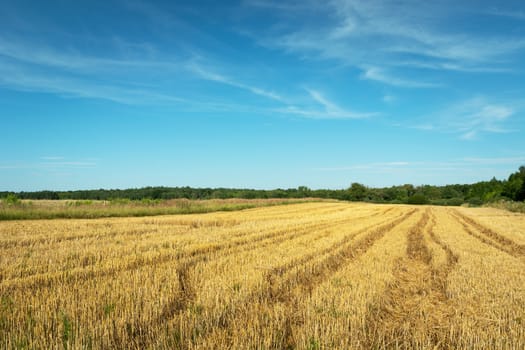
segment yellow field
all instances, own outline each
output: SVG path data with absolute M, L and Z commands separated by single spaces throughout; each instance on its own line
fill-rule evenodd
M 305 203 L 237 211 L 190 215 L 80 220 L 0 221 L 0 348 L 77 349 L 124 348 L 147 349 L 359 349 L 380 348 L 461 349 L 525 349 L 525 216 L 494 209 L 483 209 L 338 203 Z

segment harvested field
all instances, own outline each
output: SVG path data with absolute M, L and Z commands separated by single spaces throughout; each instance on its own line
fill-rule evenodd
M 525 216 L 496 209 L 482 209 L 327 202 L 313 202 L 216 213 L 126 218 L 0 221 L 0 348 L 145 349 L 362 349 L 378 348 L 411 349 L 525 349 Z

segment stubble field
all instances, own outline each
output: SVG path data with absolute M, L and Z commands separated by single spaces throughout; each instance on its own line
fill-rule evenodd
M 402 348 L 436 349 L 525 349 L 525 216 L 495 209 L 480 209 L 325 202 L 266 207 L 233 212 L 129 218 L 5 221 L 0 224 L 0 348 L 85 349 L 131 348 L 138 349 L 335 349 Z

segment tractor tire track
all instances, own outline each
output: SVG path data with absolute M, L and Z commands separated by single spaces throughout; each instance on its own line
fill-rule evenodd
M 201 256 L 187 261 L 177 270 L 180 289 L 171 296 L 169 301 L 163 308 L 157 319 L 147 325 L 142 325 L 141 328 L 148 327 L 155 329 L 157 325 L 166 322 L 182 312 L 184 312 L 194 299 L 195 295 L 195 291 L 191 279 L 191 272 L 197 264 L 206 262 L 208 257 Z M 273 268 L 265 274 L 265 278 L 270 287 L 267 290 L 256 292 L 249 296 L 247 302 L 265 299 L 281 299 L 283 296 L 283 285 L 276 289 L 273 282 L 277 276 L 281 276 L 299 265 L 303 265 L 321 255 L 324 255 L 346 244 L 358 235 L 364 233 L 379 224 L 375 223 L 359 230 L 345 237 L 340 241 L 326 248 L 321 251 L 317 251 L 278 267 Z M 323 236 L 329 234 L 331 229 L 337 228 L 337 224 L 333 227 L 327 228 L 325 226 Z M 267 242 L 263 245 L 259 244 L 256 248 L 262 248 L 267 245 L 275 244 L 275 242 Z M 393 220 L 396 221 L 404 218 L 407 214 L 403 214 Z M 381 225 L 392 221 L 392 219 L 387 219 L 379 223 Z M 299 280 L 297 276 L 287 278 L 288 282 L 293 279 Z M 219 319 L 224 320 L 226 315 L 221 315 Z M 229 252 L 228 255 L 238 253 L 240 252 Z
M 159 233 L 149 228 L 142 228 L 140 229 L 134 229 L 117 232 L 109 232 L 59 237 L 42 237 L 27 239 L 8 239 L 0 240 L 0 250 L 14 248 L 25 248 L 30 247 L 36 249 L 42 249 L 41 245 L 54 245 L 74 241 L 78 242 L 88 240 L 96 240 L 120 237 L 129 237 L 144 236 L 150 234 L 155 235 Z M 178 220 L 176 221 L 162 221 L 157 224 L 149 224 L 159 226 L 176 226 L 200 229 L 202 227 L 229 227 L 237 225 L 236 220 Z M 389 208 L 386 210 L 377 210 L 372 213 L 367 215 L 359 216 L 352 218 L 355 220 L 384 215 L 395 208 Z M 336 214 L 349 208 L 336 208 L 330 209 L 319 212 L 315 212 L 315 216 L 323 217 L 329 214 Z M 243 231 L 231 235 L 230 238 L 248 238 L 254 234 L 250 231 Z M 309 218 L 309 222 L 297 224 L 302 226 L 307 225 L 321 225 L 320 221 L 313 218 Z M 267 229 L 274 231 L 282 231 L 281 224 L 274 224 Z M 333 220 L 324 218 L 323 222 L 328 223 Z M 191 230 L 184 232 L 177 232 L 178 234 L 191 233 Z M 304 211 L 297 210 L 304 216 Z M 276 219 L 268 218 L 272 221 Z
M 434 215 L 431 215 L 431 222 L 430 226 L 428 230 L 428 234 L 431 240 L 438 245 L 445 251 L 447 258 L 446 264 L 443 268 L 439 269 L 433 269 L 434 278 L 440 288 L 442 293 L 448 297 L 447 286 L 447 280 L 450 273 L 455 267 L 459 260 L 459 258 L 457 254 L 453 252 L 449 245 L 442 241 L 435 233 L 433 229 L 436 224 L 436 219 Z
M 454 312 L 454 306 L 447 294 L 447 279 L 449 274 L 453 269 L 458 261 L 457 257 L 448 246 L 435 235 L 434 228 L 436 221 L 431 209 L 427 209 L 418 223 L 411 228 L 407 234 L 406 256 L 398 259 L 393 269 L 394 281 L 388 285 L 384 294 L 373 304 L 369 305 L 369 310 L 366 318 L 367 348 L 389 348 L 394 347 L 403 349 L 422 348 L 432 348 L 437 349 L 444 348 L 449 330 L 450 320 Z M 426 234 L 447 253 L 447 261 L 444 267 L 437 268 L 432 266 L 432 255 L 425 241 Z
M 215 253 L 230 249 L 235 249 L 231 253 L 236 252 L 235 248 L 255 249 L 257 245 L 266 240 L 272 242 L 295 238 L 303 234 L 307 234 L 312 230 L 327 223 L 317 223 L 309 227 L 303 227 L 299 230 L 282 229 L 262 235 L 258 235 L 255 239 L 246 239 L 231 241 L 224 244 L 212 245 L 183 252 L 172 252 L 148 257 L 144 255 L 139 255 L 131 261 L 116 266 L 106 267 L 101 267 L 92 263 L 86 267 L 61 271 L 53 273 L 38 273 L 18 278 L 4 280 L 4 285 L 0 285 L 0 290 L 9 290 L 23 288 L 46 288 L 51 286 L 56 283 L 72 283 L 78 280 L 87 280 L 116 274 L 122 272 L 136 270 L 144 267 L 163 264 L 188 259 L 197 259 L 204 260 L 202 257 Z M 344 219 L 339 222 L 328 224 L 328 226 L 335 226 L 344 224 Z M 286 235 L 290 230 L 294 233 Z M 126 260 L 126 255 L 120 259 Z
M 370 233 L 351 245 L 352 238 L 356 236 L 360 233 L 366 232 L 366 230 L 355 234 L 350 238 L 345 240 L 338 251 L 327 256 L 320 261 L 297 271 L 274 286 L 271 282 L 263 299 L 265 303 L 271 305 L 277 303 L 283 303 L 288 310 L 282 329 L 283 331 L 282 335 L 277 337 L 273 340 L 271 348 L 279 349 L 294 349 L 297 345 L 293 335 L 293 328 L 301 325 L 304 321 L 301 314 L 295 311 L 299 310 L 300 297 L 304 295 L 311 295 L 314 289 L 339 270 L 360 256 L 366 253 L 373 245 L 387 233 L 406 220 L 417 211 L 414 209 L 398 218 L 378 226 Z
M 418 210 L 414 209 L 401 215 L 395 219 L 390 219 L 378 226 L 377 224 L 359 230 L 347 236 L 341 241 L 324 250 L 300 259 L 293 263 L 274 268 L 266 274 L 265 278 L 267 282 L 265 288 L 255 291 L 244 300 L 241 305 L 237 305 L 234 309 L 228 308 L 218 318 L 218 326 L 227 332 L 231 330 L 232 325 L 239 323 L 243 316 L 243 312 L 247 312 L 246 306 L 252 304 L 270 306 L 281 303 L 290 311 L 281 329 L 276 331 L 277 336 L 271 348 L 282 349 L 296 347 L 292 332 L 293 326 L 303 323 L 296 313 L 299 298 L 312 292 L 317 286 L 343 267 L 368 251 L 379 239 L 413 215 Z M 370 230 L 368 234 L 355 242 L 351 240 L 357 236 Z M 311 261 L 323 253 L 328 255 L 316 262 Z M 289 272 L 299 265 L 303 267 L 293 272 Z
M 509 254 L 516 257 L 525 257 L 525 245 L 519 244 L 508 238 L 498 233 L 456 210 L 455 209 L 453 214 L 469 234 L 479 239 L 483 242 Z M 472 227 L 482 235 L 474 233 L 468 226 Z
M 348 223 L 347 217 L 336 221 L 325 220 L 308 226 L 298 224 L 293 228 L 283 228 L 264 234 L 256 234 L 237 240 L 183 252 L 176 252 L 147 257 L 141 254 L 130 262 L 115 266 L 104 268 L 95 265 L 51 273 L 41 273 L 14 279 L 3 279 L 0 291 L 7 292 L 15 289 L 26 288 L 37 289 L 50 287 L 56 283 L 62 284 L 108 276 L 123 272 L 136 270 L 145 267 L 170 263 L 176 261 L 184 264 L 186 260 L 190 260 L 194 263 L 207 260 L 209 256 L 221 252 L 228 255 L 234 254 L 240 251 L 248 251 L 272 244 L 276 244 L 308 234 L 315 230 L 334 228 Z M 371 215 L 362 217 L 359 219 L 377 217 L 381 213 L 372 213 Z
M 511 245 L 503 245 L 492 239 L 488 235 L 481 233 L 481 231 L 460 216 L 455 213 L 450 213 L 458 223 L 460 223 L 466 233 L 481 242 L 487 245 L 492 247 L 501 252 L 509 255 L 516 258 L 523 258 L 524 256 L 519 249 Z
M 159 325 L 164 324 L 170 320 L 175 321 L 175 329 L 182 327 L 183 314 L 192 303 L 196 296 L 195 287 L 191 279 L 191 273 L 196 264 L 207 261 L 208 256 L 196 256 L 180 266 L 177 270 L 179 288 L 172 294 L 167 304 L 164 305 L 157 318 L 147 323 L 134 324 L 128 328 L 142 331 L 128 334 L 133 340 L 133 343 L 140 345 L 142 347 L 147 347 L 148 342 L 142 335 L 149 334 L 160 328 Z M 291 299 L 285 295 L 292 292 L 290 290 L 285 291 L 285 287 L 293 281 L 296 283 L 307 283 L 309 279 L 304 272 L 299 271 L 286 279 L 279 287 L 275 288 L 273 276 L 281 276 L 298 265 L 304 264 L 314 259 L 320 255 L 326 254 L 346 244 L 355 237 L 379 225 L 375 223 L 357 231 L 347 236 L 340 241 L 326 248 L 284 265 L 274 268 L 266 274 L 266 279 L 270 287 L 264 290 L 256 292 L 250 295 L 245 303 L 251 303 L 255 301 L 263 302 L 273 304 L 277 302 L 289 302 Z M 388 218 L 380 223 L 381 227 L 385 226 L 389 227 L 402 221 L 414 212 L 406 214 L 402 214 L 393 220 Z M 221 327 L 225 328 L 232 323 L 227 314 L 233 310 L 229 310 L 219 316 L 219 323 Z M 310 292 L 315 283 L 315 281 L 310 281 Z M 321 276 L 321 270 L 318 270 L 317 277 Z M 336 228 L 339 224 L 334 224 L 332 228 Z M 268 246 L 276 242 L 267 242 Z M 326 233 L 331 228 L 325 228 Z M 257 248 L 265 247 L 259 244 Z M 370 244 L 371 240 L 364 240 Z M 330 266 L 335 266 L 334 261 Z M 236 252 L 229 252 L 233 254 Z
M 140 229 L 132 229 L 119 232 L 114 232 L 110 231 L 102 233 L 96 233 L 80 235 L 75 235 L 59 237 L 41 237 L 29 239 L 6 239 L 0 241 L 0 249 L 4 249 L 20 247 L 42 248 L 38 245 L 55 245 L 63 242 L 78 241 L 93 239 L 95 240 L 113 238 L 118 236 L 127 237 L 140 236 L 148 234 L 156 234 L 156 232 L 150 228 L 142 228 Z M 191 228 L 211 227 L 234 226 L 236 222 L 235 220 L 199 220 L 179 219 L 179 220 L 155 222 L 149 225 L 162 226 L 175 226 Z M 334 205 L 334 208 L 330 207 L 319 212 L 315 212 L 316 216 L 324 216 L 328 214 L 335 214 L 343 210 L 350 210 L 347 208 L 340 208 Z M 231 237 L 239 237 L 249 235 L 249 231 L 234 235 Z M 275 224 L 268 229 L 279 229 L 280 224 Z M 382 214 L 380 212 L 372 213 L 373 216 Z M 315 219 L 309 223 L 319 223 Z M 304 214 L 299 208 L 296 212 Z M 275 221 L 275 218 L 269 217 L 269 220 Z M 99 225 L 99 227 L 104 227 L 104 225 Z M 313 207 L 312 211 L 316 210 Z

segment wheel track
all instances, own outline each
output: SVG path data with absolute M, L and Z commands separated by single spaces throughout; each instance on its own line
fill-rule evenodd
M 207 256 L 197 255 L 186 261 L 177 269 L 178 282 L 179 288 L 175 290 L 156 318 L 147 322 L 140 321 L 127 325 L 125 329 L 128 329 L 127 336 L 132 339 L 133 343 L 142 348 L 147 347 L 149 339 L 146 335 L 151 334 L 160 329 L 159 325 L 165 323 L 170 320 L 173 320 L 175 329 L 179 329 L 184 326 L 182 323 L 184 319 L 183 314 L 188 307 L 192 304 L 196 296 L 195 288 L 192 281 L 192 271 L 198 263 L 204 263 L 211 257 Z M 295 260 L 291 263 L 273 269 L 266 276 L 274 274 L 281 275 L 301 263 L 304 263 L 319 255 L 319 251 L 314 254 L 309 255 L 307 259 Z M 358 231 L 346 237 L 341 241 L 323 250 L 323 254 L 328 252 L 334 249 L 338 246 L 346 243 L 359 234 L 377 225 L 376 223 Z M 265 291 L 251 294 L 246 302 L 249 303 L 261 299 L 261 294 L 267 295 L 271 295 L 271 291 L 265 290 Z M 332 229 L 342 224 L 347 224 L 348 218 L 339 222 L 333 223 L 328 227 L 324 226 L 325 236 Z M 228 322 L 225 313 L 218 317 L 222 327 Z M 275 240 L 256 245 L 258 249 L 267 245 L 276 244 Z M 288 236 L 279 238 L 279 242 L 293 238 Z M 381 214 L 380 212 L 365 217 L 367 218 L 374 217 Z M 404 218 L 407 214 L 401 214 L 395 221 Z M 238 253 L 240 251 L 229 251 L 227 255 Z M 308 227 L 304 230 L 310 232 L 313 227 Z M 391 221 L 393 219 L 386 219 L 380 223 Z M 327 225 L 324 222 L 318 225 Z M 115 343 L 116 346 L 123 343 Z M 180 343 L 179 347 L 184 347 Z
M 0 285 L 0 290 L 6 291 L 18 288 L 45 288 L 57 283 L 65 283 L 74 282 L 80 279 L 85 280 L 116 274 L 120 272 L 135 270 L 147 266 L 164 264 L 176 260 L 192 259 L 196 260 L 204 256 L 233 249 L 229 254 L 237 253 L 240 249 L 246 251 L 257 248 L 263 241 L 267 241 L 268 244 L 279 243 L 289 239 L 293 239 L 317 229 L 322 228 L 332 228 L 347 223 L 348 219 L 344 218 L 332 223 L 325 222 L 317 223 L 306 227 L 298 225 L 294 229 L 286 228 L 254 237 L 250 236 L 240 240 L 230 241 L 223 244 L 201 248 L 197 248 L 186 252 L 176 252 L 158 255 L 151 257 L 146 257 L 142 255 L 137 256 L 133 261 L 120 265 L 108 267 L 101 269 L 95 269 L 97 265 L 89 265 L 85 268 L 73 270 L 68 270 L 52 273 L 39 273 L 19 278 L 3 280 L 4 285 Z M 236 250 L 233 248 L 240 248 Z
M 387 286 L 385 293 L 379 298 L 377 302 L 369 306 L 369 311 L 366 317 L 367 331 L 367 339 L 366 348 L 388 348 L 392 347 L 405 349 L 418 348 L 446 348 L 447 341 L 444 341 L 448 334 L 449 328 L 449 321 L 454 312 L 454 306 L 447 293 L 447 277 L 457 264 L 458 258 L 448 246 L 433 232 L 437 221 L 431 209 L 427 209 L 418 223 L 411 228 L 407 234 L 406 257 L 398 259 L 393 270 L 395 280 Z M 425 233 L 446 252 L 447 258 L 445 266 L 439 268 L 431 266 L 432 256 L 430 250 L 425 242 Z
M 238 253 L 240 251 L 249 251 L 260 247 L 279 243 L 309 234 L 312 230 L 333 228 L 347 223 L 349 218 L 343 218 L 336 221 L 327 220 L 320 222 L 316 222 L 308 226 L 299 224 L 293 228 L 280 228 L 272 232 L 262 234 L 258 234 L 254 237 L 251 235 L 242 239 L 227 242 L 223 244 L 219 244 L 201 248 L 196 248 L 190 251 L 182 252 L 176 252 L 147 257 L 140 255 L 136 257 L 133 261 L 120 265 L 108 267 L 101 269 L 96 269 L 97 265 L 89 265 L 85 268 L 73 270 L 69 270 L 52 273 L 39 273 L 21 278 L 9 279 L 4 279 L 0 287 L 0 291 L 7 292 L 15 289 L 26 288 L 36 289 L 49 287 L 56 283 L 66 284 L 75 282 L 79 280 L 87 280 L 117 274 L 121 272 L 136 270 L 148 266 L 165 264 L 177 260 L 184 264 L 186 260 L 195 260 L 190 265 L 200 261 L 205 261 L 207 256 L 221 252 L 226 252 L 227 255 Z M 368 216 L 364 216 L 356 219 L 370 218 L 381 214 L 379 211 Z
M 252 234 L 243 232 L 243 233 L 232 235 L 228 237 L 240 237 L 240 240 L 231 240 L 224 243 L 225 247 L 218 246 L 211 246 L 200 249 L 206 252 L 210 250 L 215 250 L 219 251 L 224 249 L 228 249 L 234 246 L 246 245 L 255 243 L 278 236 L 283 238 L 285 240 L 283 233 L 294 232 L 298 230 L 313 230 L 325 227 L 329 227 L 335 224 L 345 222 L 349 219 L 345 218 L 334 221 L 330 219 L 326 219 L 320 222 L 313 220 L 307 223 L 299 223 L 292 227 L 282 228 L 282 225 L 276 225 L 270 228 L 269 232 L 262 234 L 258 233 Z M 46 271 L 31 271 L 27 273 L 17 276 L 17 278 L 29 277 L 40 274 L 43 275 L 49 272 Z M 365 215 L 351 218 L 353 220 L 357 220 L 371 218 L 382 214 L 381 211 L 369 215 Z M 132 230 L 129 235 L 136 235 L 150 233 L 152 230 Z M 96 261 L 92 263 L 82 264 L 73 268 L 83 267 L 83 268 L 96 266 Z M 129 254 L 118 257 L 124 260 L 125 258 L 133 255 L 134 254 Z M 66 240 L 74 240 L 80 236 L 66 238 Z M 70 267 L 66 267 L 63 271 L 73 269 Z M 119 233 L 115 234 L 110 234 L 111 237 L 119 235 Z M 160 256 L 159 264 L 164 261 Z M 94 236 L 89 236 L 89 238 L 97 238 Z M 53 241 L 55 243 L 60 243 L 60 239 L 59 241 Z M 194 252 L 193 256 L 199 252 Z M 46 242 L 52 242 L 47 239 Z
M 454 210 L 453 215 L 459 223 L 460 222 L 468 234 L 487 244 L 492 246 L 499 250 L 516 257 L 525 257 L 525 245 L 519 244 L 508 238 L 498 233 L 456 210 Z M 481 234 L 481 235 L 474 232 L 470 227 L 472 227 Z
M 68 236 L 52 238 L 41 237 L 39 238 L 33 238 L 29 240 L 25 240 L 13 239 L 0 241 L 0 249 L 19 248 L 27 248 L 25 247 L 42 248 L 37 245 L 52 245 L 74 241 L 81 241 L 90 239 L 111 238 L 117 236 L 121 236 L 125 237 L 132 236 L 137 236 L 153 232 L 149 229 L 135 229 L 131 230 L 128 230 L 124 232 L 114 232 L 116 233 L 109 232 L 105 234 L 91 234 L 75 236 Z
M 0 240 L 0 249 L 6 249 L 18 247 L 33 247 L 39 245 L 45 245 L 58 244 L 64 242 L 90 240 L 88 239 L 112 238 L 118 236 L 126 237 L 131 236 L 138 236 L 155 232 L 156 231 L 149 228 L 145 228 L 141 229 L 133 229 L 120 232 L 106 232 L 102 234 L 88 234 L 71 236 L 55 237 L 41 237 L 29 239 L 14 239 Z M 168 225 L 193 227 L 196 224 L 195 228 L 201 228 L 199 225 L 208 226 L 222 226 L 214 224 L 215 220 L 211 222 L 194 220 L 178 220 L 169 223 Z M 336 206 L 324 208 L 320 215 L 317 211 L 315 215 L 323 216 L 327 214 L 335 214 L 349 208 L 340 208 Z M 250 233 L 247 231 L 235 236 L 243 236 Z M 278 229 L 279 225 L 275 225 L 272 229 Z M 380 215 L 381 211 L 373 214 L 374 215 Z M 316 208 L 311 209 L 314 213 Z M 296 212 L 301 212 L 299 208 Z
M 285 218 L 296 217 L 302 217 L 306 214 L 313 213 L 318 216 L 323 216 L 332 213 L 338 213 L 342 211 L 348 210 L 352 210 L 354 208 L 349 208 L 346 206 L 340 204 L 342 203 L 335 203 L 330 205 L 324 205 L 320 207 L 298 208 L 293 208 L 289 207 L 286 211 L 280 211 L 277 213 L 272 212 L 270 213 L 265 212 L 260 217 L 259 215 L 258 220 L 265 221 L 272 221 L 276 219 Z
M 454 253 L 450 246 L 440 239 L 435 233 L 433 229 L 436 225 L 436 219 L 434 215 L 431 215 L 431 222 L 430 226 L 428 230 L 428 234 L 432 241 L 441 247 L 445 251 L 447 258 L 446 265 L 441 269 L 432 269 L 435 279 L 439 283 L 437 283 L 441 288 L 442 293 L 448 297 L 447 286 L 447 280 L 450 273 L 455 267 L 459 260 L 458 254 Z
M 191 280 L 191 275 L 192 271 L 198 263 L 206 262 L 208 257 L 198 256 L 186 262 L 177 270 L 179 284 L 180 288 L 174 292 L 167 304 L 163 308 L 161 312 L 157 318 L 147 323 L 134 324 L 130 327 L 133 329 L 149 329 L 153 330 L 158 329 L 158 325 L 166 322 L 174 317 L 177 324 L 175 328 L 181 327 L 181 315 L 194 300 L 196 295 L 194 286 Z M 272 287 L 265 290 L 252 293 L 247 299 L 245 303 L 270 299 L 282 302 L 284 286 L 292 280 L 304 281 L 305 276 L 298 273 L 290 277 L 276 289 L 273 283 L 274 279 L 273 276 L 282 276 L 288 271 L 296 267 L 301 264 L 304 264 L 312 260 L 317 256 L 326 254 L 340 246 L 346 244 L 354 237 L 378 225 L 379 224 L 375 223 L 355 232 L 320 252 L 313 253 L 284 265 L 271 269 L 266 275 L 266 279 Z M 228 322 L 226 312 L 218 317 L 223 328 Z M 398 221 L 405 218 L 407 214 L 401 214 L 393 220 Z M 139 332 L 130 335 L 140 339 L 143 333 Z M 381 224 L 392 221 L 392 219 L 387 219 L 379 223 Z M 273 244 L 275 242 L 267 242 L 267 245 Z M 329 232 L 329 228 L 325 228 L 325 232 Z M 264 247 L 259 244 L 257 248 Z M 236 252 L 229 252 L 233 254 Z
M 349 263 L 365 253 L 373 246 L 375 242 L 382 238 L 385 234 L 393 229 L 414 214 L 417 210 L 412 210 L 396 219 L 379 225 L 369 234 L 353 244 L 349 244 L 355 236 L 367 231 L 367 229 L 361 230 L 342 242 L 341 247 L 338 251 L 329 255 L 309 268 L 304 268 L 294 273 L 289 277 L 281 282 L 276 288 L 270 284 L 267 304 L 283 303 L 289 311 L 283 323 L 283 336 L 275 338 L 271 347 L 276 349 L 281 348 L 290 349 L 294 349 L 297 345 L 293 335 L 293 328 L 298 326 L 304 323 L 302 314 L 295 310 L 299 310 L 300 298 L 305 294 L 310 295 L 317 286 L 328 279 L 332 275 Z
M 204 263 L 212 259 L 212 257 L 208 255 L 199 255 L 185 262 L 177 271 L 178 278 L 182 293 L 177 292 L 171 299 L 172 299 L 164 309 L 159 318 L 159 321 L 168 319 L 173 317 L 177 311 L 183 310 L 196 295 L 193 293 L 187 294 L 187 290 L 193 290 L 195 289 L 187 287 L 192 285 L 190 274 L 191 272 L 198 263 Z M 300 237 L 308 234 L 310 231 L 306 232 L 303 232 L 299 235 L 291 235 L 285 236 L 258 244 L 252 248 L 263 248 L 270 245 L 279 244 L 285 241 Z M 249 251 L 245 249 L 241 249 L 237 251 L 230 251 L 226 254 L 221 254 L 221 257 L 224 257 Z M 313 238 L 318 240 L 331 232 L 329 230 L 340 225 L 339 223 L 325 229 L 325 232 L 318 237 Z
M 401 214 L 396 217 L 383 220 L 377 223 L 371 224 L 348 235 L 338 242 L 330 246 L 323 249 L 294 260 L 280 266 L 274 267 L 266 274 L 268 275 L 281 276 L 293 268 L 299 265 L 302 265 L 312 260 L 316 257 L 324 255 L 346 244 L 352 240 L 358 235 L 370 230 L 375 227 L 379 225 L 383 225 L 393 220 L 395 221 L 400 218 L 401 218 L 406 214 Z
M 195 298 L 195 290 L 191 282 L 191 271 L 198 262 L 203 262 L 210 258 L 208 252 L 195 251 L 185 256 L 189 259 L 181 264 L 177 270 L 177 276 L 180 288 L 174 295 L 156 319 L 151 323 L 156 324 L 163 322 L 184 310 Z M 146 330 L 151 328 L 150 324 L 138 322 L 134 324 L 128 324 L 126 327 L 128 335 L 136 346 L 142 348 L 146 347 L 151 341 L 151 335 Z M 337 222 L 329 224 L 323 222 L 306 228 L 304 231 L 309 231 L 322 225 L 325 230 L 347 223 L 349 219 L 343 219 Z M 280 237 L 276 240 L 267 240 L 262 246 L 273 244 L 301 236 L 302 230 L 300 232 L 296 232 L 292 235 L 288 235 Z M 62 283 L 79 280 L 82 276 L 57 276 L 54 282 L 58 282 Z M 137 269 L 144 266 L 144 260 L 140 259 L 128 266 L 126 270 L 133 269 Z M 48 281 L 37 281 L 33 287 L 46 286 L 53 284 Z M 370 241 L 373 245 L 373 241 L 363 240 L 363 243 L 355 247 L 360 253 L 360 249 L 368 249 L 365 243 Z M 309 280 L 305 274 L 297 274 L 296 280 L 301 282 Z M 261 247 L 260 241 L 265 239 L 249 242 L 253 245 L 253 249 Z M 384 214 L 384 211 L 380 211 L 364 217 L 373 217 Z M 401 215 L 401 219 L 393 220 L 397 222 L 401 221 L 412 214 L 412 212 L 407 214 Z M 229 247 L 236 247 L 243 248 L 241 244 L 234 243 L 226 245 Z M 101 275 L 112 274 L 122 270 L 111 270 Z M 243 250 L 235 250 L 227 253 L 228 255 L 237 253 Z M 119 344 L 118 340 L 119 336 L 115 334 L 114 337 L 115 344 Z M 94 273 L 88 277 L 94 278 L 101 274 Z M 276 274 L 283 274 L 285 269 L 281 268 Z M 222 249 L 216 249 L 212 253 L 217 253 Z M 149 261 L 150 264 L 158 263 L 158 261 Z M 289 269 L 293 268 L 296 264 L 293 266 L 288 266 Z M 1 288 L 2 293 L 7 289 Z M 313 275 L 319 277 L 319 273 Z M 360 219 L 353 217 L 352 220 Z M 337 264 L 333 264 L 330 266 L 337 266 Z M 342 244 L 350 239 L 346 239 Z M 169 259 L 174 258 L 171 255 Z M 386 219 L 390 221 L 393 219 Z
M 335 251 L 342 250 L 356 237 L 379 226 L 380 229 L 391 224 L 392 222 L 397 223 L 402 221 L 407 218 L 407 214 L 402 214 L 394 218 L 390 218 L 368 226 L 346 235 L 342 240 L 330 246 L 318 251 L 306 255 L 298 259 L 296 259 L 288 263 L 272 268 L 266 275 L 266 280 L 270 289 L 271 290 L 275 290 L 272 296 L 276 296 L 282 293 L 282 287 L 275 286 L 276 281 L 290 271 L 300 266 L 306 265 L 321 256 L 327 255 L 332 256 L 329 254 Z M 302 280 L 301 275 L 305 273 L 304 270 L 300 270 L 295 273 L 296 275 L 295 279 Z M 362 249 L 362 246 L 357 246 L 356 249 Z M 285 286 L 289 284 L 285 282 Z M 310 272 L 306 272 L 307 275 Z
M 242 317 L 246 306 L 254 303 L 270 306 L 281 303 L 290 311 L 283 324 L 283 336 L 277 338 L 271 348 L 295 348 L 295 342 L 292 332 L 292 327 L 303 322 L 297 311 L 300 297 L 309 294 L 321 283 L 326 280 L 334 273 L 358 257 L 366 253 L 372 245 L 390 231 L 414 214 L 418 210 L 414 209 L 380 225 L 375 224 L 355 232 L 341 241 L 322 251 L 325 252 L 336 250 L 308 267 L 307 262 L 312 262 L 315 256 L 310 256 L 297 260 L 296 263 L 274 268 L 266 274 L 267 287 L 250 294 L 236 309 L 226 309 L 218 318 L 218 326 L 228 332 L 233 324 L 237 324 Z M 352 238 L 371 229 L 373 230 L 364 237 L 353 243 Z M 287 274 L 291 270 L 298 267 L 298 265 L 304 266 L 295 271 Z M 287 275 L 281 279 L 278 277 Z
M 209 246 L 205 248 L 197 248 L 184 254 L 176 253 L 177 255 L 170 253 L 157 256 L 148 263 L 146 265 L 158 263 L 160 264 L 174 259 L 183 258 L 187 256 L 195 256 L 215 250 L 219 251 L 223 249 L 227 249 L 236 246 L 241 246 L 245 244 L 255 243 L 281 235 L 283 232 L 287 233 L 283 228 L 276 225 L 269 230 L 271 231 L 261 235 L 260 233 L 248 234 L 244 233 L 242 239 L 229 241 L 222 247 L 217 245 L 215 246 Z M 46 272 L 31 271 L 30 273 L 24 274 L 17 276 L 18 279 L 41 275 L 43 276 L 47 274 Z M 128 265 L 122 267 L 121 271 L 124 271 L 134 269 L 135 265 L 132 261 Z M 98 266 L 96 262 L 83 265 L 81 266 L 86 269 Z M 299 224 L 292 228 L 287 230 L 295 232 L 297 227 L 302 228 Z M 118 258 L 124 260 L 128 257 L 134 254 L 127 254 Z M 112 273 L 117 270 L 112 269 L 107 273 Z M 326 223 L 315 223 L 312 225 L 320 225 Z M 59 272 L 70 270 L 72 268 L 67 268 Z M 150 231 L 141 231 L 142 234 Z M 88 279 L 90 275 L 86 275 L 85 278 Z M 250 239 L 253 237 L 257 237 L 254 239 Z M 134 232 L 138 232 L 136 229 Z M 101 275 L 104 275 L 103 271 Z
M 433 229 L 434 228 L 436 224 L 436 220 L 434 215 L 432 215 L 431 220 L 431 226 L 428 232 L 429 233 L 429 237 L 445 251 L 447 256 L 447 266 L 453 266 L 457 263 L 459 258 L 458 258 L 457 254 L 454 253 L 448 244 L 444 243 L 435 233 Z

